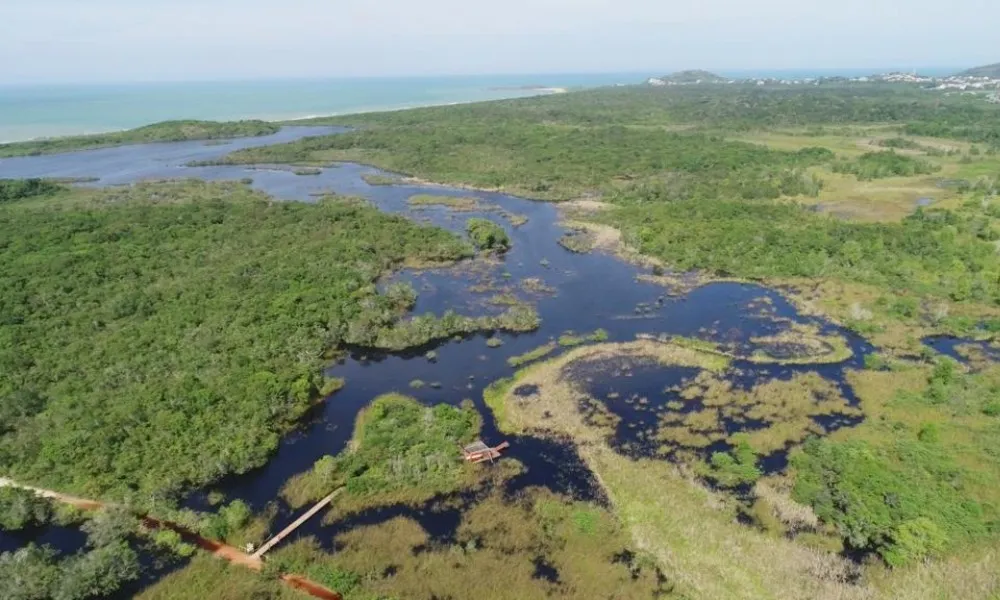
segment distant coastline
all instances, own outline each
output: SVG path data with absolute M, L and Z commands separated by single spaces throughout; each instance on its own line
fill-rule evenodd
M 307 81 L 218 82 L 97 85 L 66 85 L 0 86 L 0 143 L 116 132 L 167 120 L 190 119 L 223 121 L 253 119 L 283 122 L 356 113 L 399 110 L 524 97 L 584 88 L 643 81 L 643 73 L 614 74 L 524 75 Z
M 459 104 L 566 92 L 573 89 L 640 83 L 663 72 L 626 72 L 622 73 L 423 77 L 362 79 L 69 85 L 0 85 L 0 143 L 116 132 L 167 120 L 190 119 L 222 121 L 254 119 L 282 122 L 351 114 Z M 812 70 L 719 72 L 725 76 L 793 77 L 867 74 L 875 71 L 862 69 L 818 69 Z M 917 68 L 919 72 L 933 75 L 946 70 Z

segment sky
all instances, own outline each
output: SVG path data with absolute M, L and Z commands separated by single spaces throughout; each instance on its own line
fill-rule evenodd
M 964 67 L 1000 62 L 1000 44 L 993 28 L 1000 22 L 1000 2 L 993 0 L 266 0 L 0 0 L 0 83 L 58 83 L 467 74 L 605 72 L 663 73 L 691 67 L 725 71 L 794 69 Z

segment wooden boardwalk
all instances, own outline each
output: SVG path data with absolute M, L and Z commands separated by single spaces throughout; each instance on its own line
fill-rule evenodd
M 143 523 L 150 528 L 169 529 L 179 533 L 184 541 L 192 543 L 215 556 L 234 564 L 240 565 L 255 571 L 262 571 L 263 562 L 260 556 L 247 554 L 235 547 L 199 536 L 173 523 L 163 521 L 147 516 L 139 516 Z M 80 498 L 45 489 L 24 485 L 0 476 L 0 487 L 14 487 L 32 491 L 37 495 L 89 511 L 116 505 L 88 499 Z M 285 573 L 279 577 L 287 585 L 322 600 L 342 600 L 342 595 L 300 575 Z M 323 506 L 317 505 L 308 515 L 296 522 L 296 526 L 317 512 Z M 324 506 L 344 488 L 340 488 L 325 499 Z M 281 535 L 288 535 L 284 530 Z
M 270 550 L 326 506 L 338 495 L 345 489 L 342 486 L 321 500 L 296 520 L 261 546 L 252 556 L 255 559 L 261 559 L 265 553 Z

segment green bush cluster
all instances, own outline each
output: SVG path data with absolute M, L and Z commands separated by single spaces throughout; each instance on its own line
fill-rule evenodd
M 536 330 L 541 322 L 538 312 L 530 306 L 519 305 L 509 308 L 498 315 L 473 317 L 461 315 L 450 310 L 439 316 L 428 314 L 419 315 L 402 321 L 388 313 L 365 309 L 349 326 L 344 338 L 345 343 L 389 350 L 399 350 L 419 346 L 460 335 L 486 331 L 498 331 L 524 332 Z
M 378 397 L 362 414 L 355 429 L 356 446 L 353 451 L 325 457 L 318 461 L 310 474 L 310 489 L 315 490 L 314 496 L 320 497 L 343 485 L 352 494 L 370 495 L 406 488 L 446 488 L 456 482 L 462 463 L 460 445 L 472 440 L 478 433 L 481 423 L 479 414 L 469 402 L 459 407 L 442 404 L 427 408 L 411 398 L 393 394 Z
M 811 505 L 822 520 L 835 526 L 847 544 L 856 549 L 877 552 L 890 566 L 899 566 L 936 554 L 951 545 L 989 532 L 983 507 L 963 490 L 967 476 L 943 447 L 931 442 L 900 438 L 878 445 L 863 441 L 834 442 L 827 440 L 810 442 L 791 460 L 796 473 L 793 495 L 797 501 Z
M 63 187 L 55 183 L 41 179 L 34 178 L 32 179 L 0 179 L 0 203 L 11 202 L 38 196 L 46 196 L 51 195 L 63 189 Z
M 489 220 L 481 218 L 469 218 L 466 223 L 466 230 L 472 242 L 478 249 L 488 251 L 499 253 L 503 253 L 510 249 L 510 238 L 503 228 Z
M 758 456 L 744 436 L 734 442 L 734 448 L 729 452 L 714 452 L 710 458 L 710 468 L 707 475 L 720 485 L 726 487 L 735 487 L 743 485 L 752 485 L 761 477 L 762 473 L 758 466 Z
M 932 174 L 941 168 L 927 161 L 896 153 L 894 150 L 878 152 L 868 152 L 855 159 L 838 161 L 833 164 L 833 170 L 838 173 L 853 174 L 860 180 L 864 181 L 882 178 L 900 176 L 911 176 L 921 174 Z

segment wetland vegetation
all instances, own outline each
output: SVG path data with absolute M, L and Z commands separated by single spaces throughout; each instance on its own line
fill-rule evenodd
M 323 375 L 323 368 L 343 346 L 401 366 L 376 352 L 417 348 L 415 361 L 428 371 L 456 356 L 441 341 L 477 331 L 468 379 L 412 371 L 393 385 L 414 396 L 362 392 L 352 438 L 342 451 L 300 464 L 283 483 L 279 502 L 295 510 L 343 488 L 318 527 L 272 554 L 262 577 L 198 557 L 144 592 L 147 598 L 189 598 L 192 590 L 221 586 L 220 597 L 291 596 L 272 576 L 294 570 L 351 598 L 496 596 L 829 599 L 988 597 L 1000 588 L 997 437 L 1000 433 L 1000 368 L 988 350 L 1000 328 L 1000 157 L 1000 109 L 970 97 L 946 96 L 898 85 L 700 86 L 614 88 L 536 98 L 316 120 L 355 127 L 347 133 L 243 150 L 214 161 L 223 164 L 289 163 L 313 172 L 334 161 L 359 161 L 403 174 L 363 174 L 370 186 L 416 185 L 414 177 L 463 186 L 462 196 L 422 194 L 396 199 L 407 208 L 442 206 L 454 212 L 498 213 L 517 227 L 527 217 L 488 207 L 474 187 L 554 201 L 576 200 L 563 248 L 582 253 L 617 245 L 638 262 L 636 281 L 680 282 L 685 295 L 712 278 L 775 284 L 795 303 L 795 318 L 778 317 L 771 296 L 742 307 L 737 324 L 709 320 L 702 329 L 636 330 L 660 316 L 695 314 L 660 289 L 623 307 L 628 320 L 606 320 L 618 344 L 603 330 L 581 335 L 559 312 L 531 345 L 495 331 L 528 332 L 539 328 L 542 314 L 517 294 L 577 293 L 570 271 L 606 260 L 540 246 L 480 215 L 450 215 L 472 243 L 333 195 L 313 204 L 282 204 L 236 184 L 158 183 L 99 191 L 63 188 L 51 182 L 0 182 L 5 277 L 0 324 L 0 465 L 7 474 L 71 491 L 131 498 L 168 497 L 265 463 L 283 434 L 320 398 L 345 383 Z M 526 260 L 495 277 L 519 278 L 512 286 L 481 283 L 493 306 L 485 317 L 448 312 L 411 316 L 418 288 L 399 281 L 376 286 L 377 278 L 399 267 L 440 265 L 472 256 L 474 250 Z M 254 513 L 237 498 L 207 514 L 184 513 L 195 530 L 236 543 L 263 539 L 278 504 Z M 465 465 L 459 447 L 481 435 L 509 438 L 513 451 L 492 468 Z M 28 524 L 51 518 L 45 508 L 0 496 L 0 523 Z M 921 342 L 930 334 L 958 334 L 983 342 L 955 349 L 963 364 L 939 356 Z M 476 410 L 478 365 L 492 358 L 509 374 L 481 392 L 489 412 Z M 337 422 L 319 434 L 334 439 L 348 423 Z M 573 479 L 576 467 L 597 477 Z

